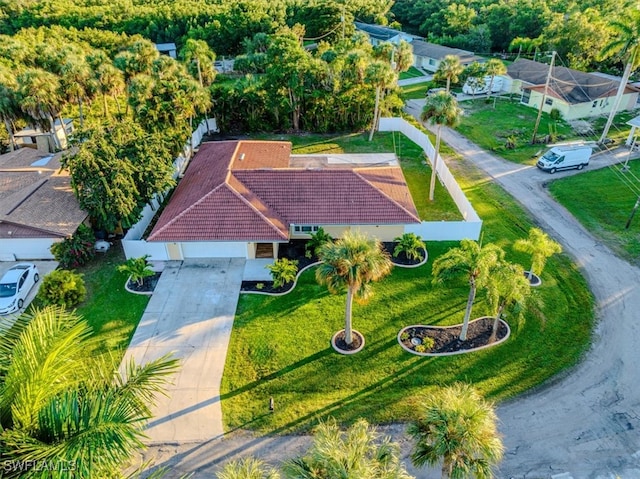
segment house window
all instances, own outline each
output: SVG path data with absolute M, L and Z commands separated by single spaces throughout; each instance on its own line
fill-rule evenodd
M 593 102 L 592 107 L 593 108 L 597 107 L 598 102 L 597 100 Z
M 523 90 L 521 99 L 521 103 L 526 104 L 528 104 L 530 99 L 531 91 L 527 89 L 528 90 Z
M 315 225 L 294 225 L 294 232 L 297 233 L 310 234 L 314 233 L 318 231 L 319 226 Z
M 436 61 L 432 58 L 429 58 L 428 63 L 430 66 L 434 66 L 436 65 Z
M 552 105 L 553 103 L 553 99 L 549 98 L 545 99 L 545 104 L 548 105 Z

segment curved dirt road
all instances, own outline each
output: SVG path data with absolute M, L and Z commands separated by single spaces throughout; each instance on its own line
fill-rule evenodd
M 615 478 L 640 478 L 640 323 L 640 271 L 615 255 L 592 236 L 561 206 L 551 199 L 544 186 L 551 176 L 533 167 L 524 167 L 495 158 L 453 131 L 443 129 L 443 140 L 485 172 L 525 206 L 544 230 L 561 242 L 566 252 L 573 256 L 585 275 L 596 299 L 598 323 L 593 344 L 584 361 L 564 378 L 538 392 L 499 406 L 498 412 L 507 453 L 500 467 L 500 477 L 529 478 Z M 590 168 L 607 165 L 610 159 L 594 159 Z M 567 172 L 554 175 L 559 177 L 574 173 Z

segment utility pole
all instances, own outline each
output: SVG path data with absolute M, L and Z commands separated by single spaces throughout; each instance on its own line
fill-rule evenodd
M 549 85 L 551 77 L 556 54 L 556 51 L 553 51 L 551 61 L 547 75 L 546 81 L 543 94 L 541 101 L 533 134 L 531 142 L 534 145 L 536 141 L 536 137 L 539 125 L 541 118 L 543 108 L 545 103 Z

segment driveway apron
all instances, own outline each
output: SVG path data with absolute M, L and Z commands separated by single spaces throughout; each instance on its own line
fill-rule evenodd
M 224 365 L 238 299 L 244 266 L 244 259 L 199 259 L 180 262 L 168 262 L 136 330 L 126 354 L 124 362 L 132 358 L 140 365 L 170 353 L 180 360 L 180 369 L 173 379 L 173 384 L 166 387 L 166 396 L 160 396 L 152 412 L 153 417 L 146 430 L 149 444 L 171 444 L 203 441 L 223 436 L 222 414 L 219 394 Z

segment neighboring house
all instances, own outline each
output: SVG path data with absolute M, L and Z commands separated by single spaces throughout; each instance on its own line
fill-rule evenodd
M 448 55 L 458 56 L 461 64 L 465 67 L 474 62 L 482 63 L 486 61 L 485 59 L 473 54 L 473 52 L 431 43 L 420 40 L 415 40 L 412 42 L 414 61 L 414 66 L 432 72 L 437 71 L 441 61 Z
M 165 55 L 169 56 L 174 59 L 178 58 L 177 57 L 176 43 L 160 43 L 158 44 L 154 44 L 159 53 Z
M 37 127 L 29 127 L 19 131 L 14 134 L 17 146 L 21 148 L 24 147 L 37 149 L 42 152 L 51 153 L 57 151 L 54 143 L 51 132 L 43 130 Z M 67 136 L 74 132 L 73 120 L 69 119 L 63 119 L 64 125 L 64 132 L 60 120 L 55 120 L 54 125 L 55 129 L 55 133 L 63 149 L 67 149 Z
M 215 257 L 270 258 L 277 257 L 278 245 L 296 238 L 307 238 L 320 227 L 336 238 L 353 227 L 384 241 L 391 241 L 404 232 L 405 225 L 421 222 L 395 155 L 291 155 L 291 143 L 260 141 L 203 142 L 146 241 L 164 245 L 154 259 L 178 259 L 200 257 Z
M 388 42 L 398 44 L 403 40 L 410 43 L 419 37 L 391 28 L 378 25 L 368 24 L 360 22 L 354 22 L 356 29 L 367 34 L 372 45 L 374 46 L 384 42 Z
M 582 72 L 564 67 L 553 67 L 544 105 L 542 111 L 549 112 L 552 108 L 558 109 L 565 120 L 571 120 L 609 114 L 613 106 L 615 97 L 621 81 L 613 77 L 590 73 Z M 539 109 L 545 90 L 545 85 L 549 70 L 549 65 L 525 59 L 518 59 L 508 67 L 508 76 L 512 79 L 509 91 L 520 95 L 523 104 Z M 627 85 L 621 100 L 619 111 L 635 109 L 640 89 L 632 85 Z
M 72 235 L 87 218 L 87 213 L 81 210 L 70 186 L 70 178 L 66 172 L 60 170 L 60 155 L 46 154 L 33 149 L 24 148 L 0 156 L 0 260 L 45 259 L 53 259 L 49 249 L 52 244 Z

